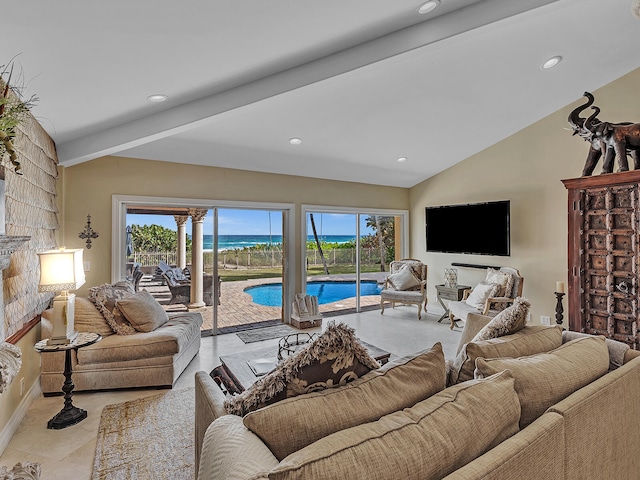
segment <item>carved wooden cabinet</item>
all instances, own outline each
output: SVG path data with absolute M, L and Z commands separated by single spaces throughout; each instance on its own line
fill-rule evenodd
M 568 298 L 569 329 L 606 336 L 626 343 L 636 350 L 640 347 L 640 339 L 638 335 L 639 311 L 638 301 L 640 249 L 639 225 L 640 213 L 640 171 L 633 171 L 563 180 L 564 185 L 568 190 L 568 221 L 569 227 L 568 250 L 569 281 Z

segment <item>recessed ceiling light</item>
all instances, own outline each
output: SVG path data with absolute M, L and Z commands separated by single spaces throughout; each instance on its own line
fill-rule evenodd
M 147 97 L 147 100 L 151 102 L 157 103 L 166 101 L 168 98 L 168 96 L 163 94 L 154 94 Z
M 420 14 L 426 14 L 432 11 L 440 5 L 440 0 L 431 0 L 424 3 L 418 8 L 417 12 Z
M 289 139 L 289 143 L 292 145 L 299 145 L 302 143 L 302 139 L 296 137 L 292 137 L 294 138 Z
M 407 161 L 407 157 L 401 157 L 397 159 L 398 164 L 399 163 L 402 163 L 406 161 Z
M 554 67 L 559 64 L 562 60 L 562 56 L 555 56 L 550 58 L 543 63 L 541 67 L 543 69 L 549 69 Z

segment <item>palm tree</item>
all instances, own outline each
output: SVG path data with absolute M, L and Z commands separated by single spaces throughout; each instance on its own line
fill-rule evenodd
M 312 213 L 310 213 L 310 220 L 315 241 L 318 248 L 319 252 L 323 265 L 325 274 L 329 276 L 329 272 L 326 261 L 324 257 L 323 251 L 317 233 L 314 218 Z

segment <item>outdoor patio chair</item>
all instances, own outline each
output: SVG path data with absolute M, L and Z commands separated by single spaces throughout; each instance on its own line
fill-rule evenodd
M 383 289 L 380 294 L 381 315 L 384 313 L 385 302 L 389 302 L 394 309 L 396 303 L 405 304 L 416 304 L 418 307 L 418 319 L 421 319 L 421 314 L 422 308 L 426 313 L 427 297 L 427 266 L 418 260 L 412 259 L 403 259 L 390 262 L 390 274 L 385 279 Z
M 163 277 L 171 293 L 171 298 L 169 301 L 169 305 L 176 304 L 183 304 L 188 305 L 191 301 L 190 293 L 191 287 L 191 281 L 179 281 L 169 272 L 161 274 Z M 203 300 L 207 306 L 211 306 L 213 303 L 212 281 L 213 277 L 210 275 L 203 275 Z M 220 277 L 218 283 L 218 292 L 220 292 Z M 218 304 L 220 304 L 220 298 L 218 298 Z

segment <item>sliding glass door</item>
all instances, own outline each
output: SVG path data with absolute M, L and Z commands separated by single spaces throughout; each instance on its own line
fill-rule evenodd
M 305 228 L 306 242 L 304 278 L 306 282 L 306 294 L 318 296 L 321 313 L 336 312 L 347 313 L 379 308 L 379 293 L 391 261 L 401 256 L 404 251 L 404 229 L 406 212 L 398 212 L 391 215 L 387 211 L 368 213 L 356 210 L 303 206 L 305 213 Z
M 113 195 L 112 282 L 127 279 L 135 282 L 136 272 L 143 272 L 138 287 L 148 289 L 169 312 L 197 310 L 203 315 L 203 334 L 214 334 L 243 329 L 258 323 L 279 322 L 288 317 L 294 289 L 288 282 L 287 266 L 293 264 L 292 249 L 288 248 L 288 242 L 293 233 L 292 219 L 293 205 L 222 201 L 215 201 Z M 171 289 L 170 280 L 163 274 L 166 269 L 172 269 L 172 276 L 179 275 L 180 288 Z M 275 300 L 270 300 L 265 295 L 271 289 L 276 289 Z

